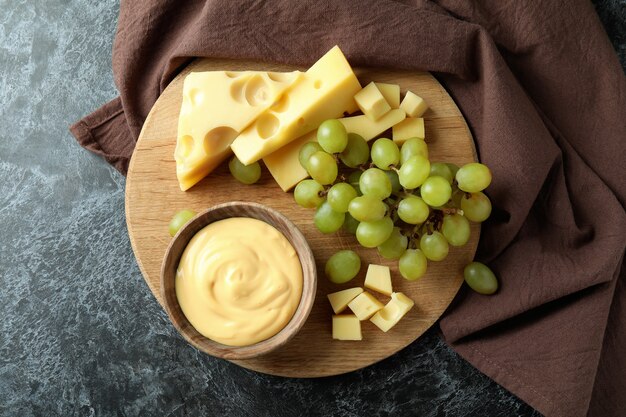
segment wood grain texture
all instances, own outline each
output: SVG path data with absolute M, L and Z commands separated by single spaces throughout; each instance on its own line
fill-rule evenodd
M 375 250 L 361 248 L 353 236 L 343 232 L 326 236 L 316 230 L 312 222 L 313 212 L 296 206 L 292 193 L 283 193 L 265 169 L 258 184 L 244 186 L 231 177 L 225 164 L 187 192 L 181 192 L 178 186 L 173 155 L 176 141 L 178 111 L 181 107 L 183 78 L 189 71 L 218 70 L 247 70 L 290 71 L 303 68 L 257 62 L 225 60 L 198 60 L 193 63 L 167 87 L 147 117 L 130 163 L 126 187 L 126 219 L 131 243 L 144 278 L 158 301 L 162 304 L 160 277 L 161 264 L 170 239 L 167 226 L 173 214 L 185 207 L 199 212 L 211 206 L 236 200 L 257 202 L 273 208 L 287 216 L 303 233 L 312 249 L 319 272 L 323 271 L 326 260 L 339 249 L 354 249 L 361 256 L 363 267 L 355 279 L 344 285 L 331 284 L 320 272 L 315 302 L 307 321 L 298 334 L 281 348 L 267 355 L 235 362 L 243 367 L 270 374 L 294 377 L 319 377 L 349 372 L 372 364 L 393 354 L 415 340 L 434 324 L 451 302 L 463 282 L 462 268 L 473 259 L 479 237 L 480 227 L 472 224 L 472 238 L 463 248 L 451 248 L 448 258 L 442 262 L 430 262 L 426 276 L 415 282 L 405 281 L 398 273 L 397 262 L 384 260 Z M 415 301 L 415 306 L 389 333 L 384 333 L 368 321 L 362 322 L 363 342 L 334 341 L 331 337 L 331 309 L 325 294 L 354 286 L 362 286 L 368 263 L 388 265 L 392 271 L 394 290 L 403 292 Z M 431 74 L 380 69 L 360 68 L 355 70 L 363 86 L 373 81 L 399 84 L 403 93 L 408 89 L 423 97 L 431 108 L 424 114 L 427 139 L 431 161 L 442 161 L 462 164 L 477 160 L 470 131 L 455 103 Z M 388 299 L 381 295 L 380 300 L 386 303 Z
M 317 280 L 315 259 L 305 237 L 291 221 L 275 210 L 257 203 L 249 202 L 231 202 L 214 206 L 197 215 L 182 228 L 172 240 L 166 251 L 161 271 L 161 299 L 171 321 L 186 340 L 203 352 L 225 359 L 250 359 L 270 352 L 282 346 L 295 336 L 305 323 L 315 300 Z M 210 223 L 233 217 L 248 217 L 263 221 L 274 227 L 284 235 L 297 252 L 303 273 L 303 282 L 302 293 L 299 305 L 289 323 L 278 333 L 272 337 L 253 345 L 241 347 L 227 346 L 213 341 L 200 334 L 189 322 L 182 311 L 177 299 L 175 287 L 176 272 L 182 253 L 193 236 Z

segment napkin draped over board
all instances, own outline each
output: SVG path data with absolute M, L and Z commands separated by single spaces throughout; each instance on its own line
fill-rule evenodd
M 337 43 L 353 66 L 372 66 L 433 72 L 454 98 L 473 132 L 481 161 L 491 168 L 494 180 L 487 192 L 494 204 L 493 216 L 483 227 L 478 258 L 488 263 L 500 278 L 500 292 L 488 298 L 463 288 L 439 324 L 446 341 L 473 365 L 548 417 L 626 417 L 626 269 L 623 261 L 626 238 L 626 77 L 589 0 L 481 0 L 465 1 L 319 0 L 279 1 L 212 0 L 190 1 L 122 1 L 113 54 L 113 69 L 120 96 L 70 127 L 81 145 L 102 156 L 124 174 L 144 120 L 158 96 L 179 71 L 195 57 L 243 58 L 308 66 Z

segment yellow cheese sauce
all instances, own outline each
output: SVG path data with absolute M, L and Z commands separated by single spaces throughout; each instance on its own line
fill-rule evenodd
M 249 218 L 230 218 L 212 223 L 201 230 L 191 239 L 183 253 L 178 266 L 175 287 L 179 304 L 184 314 L 197 331 L 209 339 L 229 346 L 246 346 L 270 338 L 287 325 L 299 305 L 303 283 L 302 269 L 297 253 L 282 233 L 263 221 Z

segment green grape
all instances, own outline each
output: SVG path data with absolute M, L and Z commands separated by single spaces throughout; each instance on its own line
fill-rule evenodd
M 317 140 L 321 147 L 327 152 L 332 154 L 342 152 L 346 148 L 348 141 L 348 136 L 344 126 L 338 119 L 330 119 L 321 123 L 317 131 Z
M 479 192 L 488 187 L 492 179 L 492 175 L 488 167 L 480 163 L 469 163 L 459 169 L 455 176 L 459 189 L 463 190 L 463 191 L 472 193 Z
M 369 221 L 369 222 L 379 220 L 383 218 L 387 210 L 387 206 L 379 199 L 365 195 L 354 198 L 349 205 L 349 211 L 350 215 L 360 222 Z
M 460 190 L 453 184 L 453 190 L 452 194 L 451 199 L 453 206 L 460 209 L 461 207 L 461 200 L 465 194 L 464 192 Z
M 490 295 L 494 293 L 498 290 L 498 281 L 495 275 L 489 267 L 479 262 L 473 262 L 464 267 L 464 277 L 465 281 L 469 286 L 471 288 L 478 293 L 486 295 Z
M 335 211 L 343 213 L 347 212 L 350 201 L 357 197 L 357 192 L 350 184 L 346 183 L 337 183 L 332 186 L 328 191 L 327 196 L 327 200 L 332 209 Z
M 421 186 L 420 191 L 421 196 L 425 203 L 432 207 L 440 207 L 447 203 L 450 199 L 452 192 L 451 184 L 444 178 L 439 176 L 433 176 L 428 178 L 427 178 Z
M 388 170 L 386 171 L 382 171 L 386 174 L 390 181 L 391 185 L 392 193 L 397 193 L 401 191 L 402 187 L 399 181 L 399 178 L 397 172 L 393 170 Z
M 421 155 L 415 155 L 402 164 L 398 174 L 400 183 L 405 189 L 414 189 L 420 187 L 422 184 L 428 177 L 430 173 L 430 161 Z
M 456 175 L 456 174 L 460 168 L 459 167 L 459 166 L 453 163 L 446 163 L 446 164 L 449 168 L 452 174 L 453 180 Z
M 400 152 L 400 163 L 403 164 L 407 161 L 413 156 L 420 155 L 427 159 L 428 159 L 428 149 L 427 145 L 423 139 L 419 138 L 409 138 L 402 146 Z
M 363 246 L 369 248 L 373 248 L 378 246 L 385 242 L 390 236 L 393 231 L 394 225 L 390 217 L 383 217 L 382 219 L 369 222 L 361 222 L 357 228 L 356 235 L 357 241 Z
M 346 213 L 343 228 L 348 232 L 354 235 L 359 224 L 359 221 L 358 221 L 348 213 Z
M 316 181 L 311 179 L 307 179 L 298 183 L 294 190 L 294 199 L 299 206 L 306 208 L 317 208 L 324 202 L 324 198 L 320 194 L 324 191 L 324 187 Z
M 357 192 L 359 196 L 363 194 L 360 189 L 359 182 L 360 182 L 360 178 L 363 172 L 363 171 L 358 170 L 350 173 L 348 177 L 347 181 L 350 185 L 354 187 Z
M 400 161 L 400 152 L 396 143 L 389 139 L 385 138 L 381 138 L 376 140 L 372 146 L 371 153 L 371 158 L 374 164 L 379 168 L 385 170 L 389 170 L 391 165 L 398 165 Z
M 336 284 L 342 284 L 351 280 L 359 273 L 361 266 L 361 261 L 357 253 L 351 250 L 341 250 L 332 255 L 326 263 L 325 268 L 325 273 L 330 281 Z
M 397 212 L 401 220 L 409 224 L 420 224 L 427 220 L 430 213 L 430 210 L 427 204 L 419 197 L 413 195 L 409 195 L 400 201 Z
M 481 192 L 476 193 L 471 193 L 468 198 L 468 194 L 463 195 L 460 205 L 465 217 L 469 220 L 475 222 L 483 222 L 490 216 L 492 208 L 491 202 L 487 196 Z
M 449 246 L 447 241 L 443 234 L 437 231 L 436 231 L 431 234 L 425 234 L 421 237 L 420 242 L 420 248 L 422 252 L 423 252 L 427 259 L 434 261 L 441 261 L 447 257 L 449 250 Z
M 168 226 L 169 235 L 173 237 L 189 220 L 190 220 L 198 214 L 194 210 L 184 209 L 177 212 L 172 218 Z
M 346 148 L 343 150 L 339 156 L 342 162 L 347 166 L 351 168 L 355 168 L 365 163 L 369 160 L 370 152 L 368 144 L 360 135 L 353 133 L 348 133 L 348 140 Z
M 308 162 L 310 157 L 317 152 L 323 151 L 322 147 L 316 142 L 308 142 L 303 145 L 300 149 L 298 157 L 299 157 L 299 161 L 301 166 L 308 171 Z
M 360 176 L 359 185 L 361 191 L 363 195 L 367 195 L 383 200 L 391 195 L 392 189 L 391 182 L 388 177 L 383 171 L 377 168 L 369 168 Z
M 451 185 L 453 181 L 454 176 L 448 164 L 439 162 L 434 162 L 436 163 L 431 163 L 430 176 L 439 176 L 445 178 Z
M 333 233 L 340 229 L 344 222 L 345 218 L 345 214 L 333 210 L 327 201 L 320 205 L 315 214 L 314 219 L 314 223 L 319 231 L 326 234 Z
M 463 215 L 457 214 L 449 214 L 444 216 L 441 231 L 451 246 L 462 246 L 466 244 L 470 237 L 470 223 Z
M 423 276 L 427 269 L 427 259 L 423 252 L 419 249 L 408 249 L 400 258 L 398 264 L 401 275 L 406 279 L 411 281 L 416 280 Z
M 247 166 L 240 162 L 238 158 L 235 155 L 230 161 L 228 165 L 230 172 L 235 179 L 244 184 L 248 184 L 248 185 L 256 183 L 260 179 L 261 175 L 261 167 L 259 163 L 255 162 Z
M 318 151 L 309 158 L 307 170 L 310 176 L 319 183 L 323 185 L 331 184 L 335 181 L 338 174 L 338 169 L 337 164 L 333 156 L 323 151 Z
M 377 247 L 379 254 L 383 257 L 387 259 L 398 259 L 403 255 L 407 248 L 408 242 L 408 238 L 402 234 L 398 227 L 394 227 L 391 234 L 387 240 Z

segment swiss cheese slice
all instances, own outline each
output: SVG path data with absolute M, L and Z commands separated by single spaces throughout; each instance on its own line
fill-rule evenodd
M 248 71 L 242 72 L 212 71 L 210 72 L 193 72 L 186 76 L 183 87 L 183 99 L 178 122 L 177 143 L 175 153 L 177 175 L 181 190 L 187 190 L 216 168 L 231 152 L 229 146 L 238 134 L 274 103 L 293 82 L 299 78 L 301 72 L 283 73 L 261 72 Z
M 337 118 L 358 109 L 353 97 L 362 88 L 353 71 L 339 47 L 335 46 L 321 58 L 308 70 L 299 77 L 276 104 L 262 114 L 232 142 L 231 148 L 241 162 L 247 165 L 257 161 L 305 134 L 314 130 L 326 119 Z

